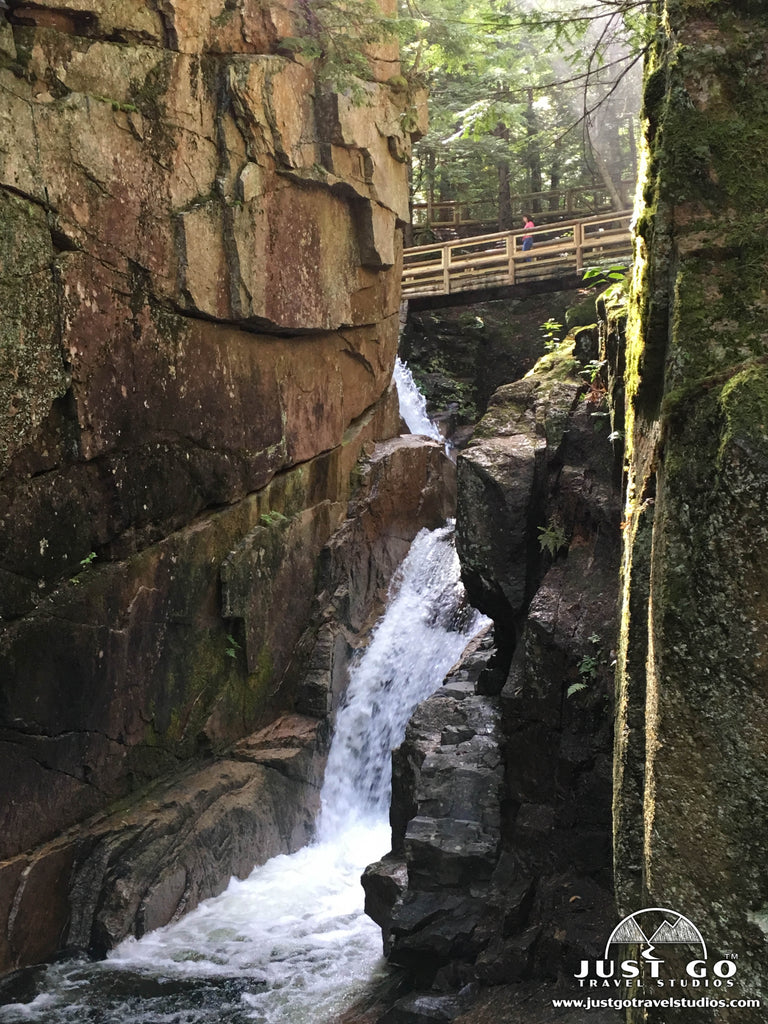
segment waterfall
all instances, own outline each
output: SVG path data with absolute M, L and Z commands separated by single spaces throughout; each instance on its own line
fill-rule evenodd
M 443 436 L 427 414 L 426 399 L 415 383 L 412 373 L 408 366 L 397 355 L 393 377 L 397 387 L 400 413 L 411 433 L 423 435 L 444 443 Z
M 364 867 L 390 849 L 387 817 L 390 783 L 390 750 L 401 741 L 414 705 L 434 691 L 468 642 L 486 620 L 466 604 L 450 526 L 418 535 L 392 586 L 387 610 L 353 670 L 345 702 L 339 713 L 325 778 L 317 842 L 292 855 L 275 857 L 243 881 L 233 880 L 224 893 L 203 903 L 183 919 L 138 939 L 127 939 L 99 964 L 71 961 L 50 965 L 43 974 L 38 994 L 30 1003 L 0 1006 L 0 1022 L 54 1024 L 320 1024 L 342 1010 L 382 968 L 380 931 L 363 913 L 359 877 Z

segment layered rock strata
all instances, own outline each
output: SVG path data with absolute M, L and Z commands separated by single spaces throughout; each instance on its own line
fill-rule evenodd
M 412 122 L 393 44 L 368 47 L 370 79 L 357 83 L 365 104 L 331 91 L 295 42 L 307 28 L 303 4 L 213 0 L 202 4 L 24 3 L 11 0 L 0 20 L 0 612 L 0 786 L 0 905 L 4 968 L 46 955 L 67 939 L 62 909 L 41 934 L 29 925 L 29 907 L 70 878 L 71 850 L 54 867 L 45 844 L 200 758 L 218 754 L 295 706 L 299 675 L 313 645 L 302 639 L 313 615 L 321 551 L 344 521 L 362 455 L 400 430 L 391 374 L 397 344 L 400 228 L 407 215 L 405 121 Z M 172 915 L 246 862 L 244 851 L 222 852 L 210 885 L 188 881 L 157 899 Z M 293 845 L 306 830 L 300 814 L 283 832 Z M 104 864 L 126 860 L 117 845 L 104 855 Z M 405 508 L 418 507 L 423 478 L 411 477 L 416 498 Z M 77 943 L 89 930 L 71 919 Z M 408 541 L 400 523 L 393 551 Z

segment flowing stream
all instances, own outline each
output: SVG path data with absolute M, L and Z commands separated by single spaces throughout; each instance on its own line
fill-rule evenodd
M 415 383 L 410 367 L 397 356 L 393 376 L 397 387 L 400 413 L 411 433 L 426 436 L 445 444 L 445 440 L 436 425 L 428 416 L 426 399 Z
M 125 941 L 100 963 L 67 960 L 29 974 L 25 996 L 0 1008 L 0 1023 L 30 1021 L 48 1024 L 280 1024 L 322 1024 L 351 1003 L 364 986 L 382 970 L 380 929 L 362 913 L 363 893 L 358 879 L 364 867 L 389 849 L 390 750 L 400 742 L 413 707 L 433 691 L 485 620 L 466 604 L 450 526 L 418 535 L 392 586 L 388 608 L 352 674 L 345 703 L 339 713 L 325 778 L 316 842 L 293 855 L 275 857 L 243 881 L 233 880 L 222 895 L 206 901 L 182 920 L 138 939 Z

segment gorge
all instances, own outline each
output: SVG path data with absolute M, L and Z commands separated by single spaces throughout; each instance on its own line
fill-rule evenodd
M 430 656 L 429 680 L 395 753 L 390 825 L 354 860 L 377 931 L 344 903 L 339 915 L 366 940 L 365 968 L 325 1016 L 349 1024 L 507 1024 L 585 1020 L 583 1009 L 552 1006 L 554 996 L 579 996 L 578 965 L 600 961 L 616 922 L 644 908 L 668 908 L 696 922 L 713 962 L 736 964 L 734 998 L 766 998 L 765 486 L 766 482 L 765 322 L 765 28 L 750 4 L 666 4 L 647 54 L 645 133 L 630 299 L 610 291 L 568 341 L 541 356 L 540 338 L 520 363 L 472 322 L 450 326 L 478 419 L 454 466 L 439 441 L 405 433 L 392 380 L 398 350 L 401 238 L 407 222 L 410 141 L 425 129 L 424 96 L 404 87 L 395 42 L 366 42 L 362 102 L 334 86 L 295 42 L 305 30 L 306 6 L 292 0 L 164 0 L 149 5 L 102 0 L 9 1 L 0 18 L 0 963 L 0 1020 L 30 1019 L 19 1009 L 48 990 L 121 974 L 77 957 L 162 959 L 161 935 L 180 936 L 170 960 L 190 974 L 233 954 L 220 985 L 177 985 L 180 1002 L 146 1012 L 257 1021 L 265 966 L 226 926 L 208 960 L 190 938 L 216 897 L 261 920 L 243 895 L 262 878 L 277 916 L 300 917 L 277 894 L 330 876 L 315 826 L 334 722 L 342 726 L 393 575 L 455 513 L 457 550 L 469 603 L 492 621 L 456 663 L 476 612 L 460 609 L 461 644 L 440 661 L 401 625 L 396 640 Z M 654 1024 L 759 1024 L 760 1007 L 601 1006 L 588 1019 Z M 109 981 L 102 1003 L 64 1000 L 61 1019 L 125 1020 L 135 996 Z M 357 985 L 378 960 L 379 938 L 403 985 L 378 1004 L 356 1004 Z M 664 950 L 669 970 L 685 973 L 684 950 Z M 450 603 L 418 604 L 438 626 Z M 266 925 L 251 948 L 281 944 Z M 403 348 L 419 356 L 411 319 Z M 275 870 L 303 847 L 280 883 Z M 304 897 L 324 908 L 322 886 Z M 143 994 L 162 1000 L 163 980 Z

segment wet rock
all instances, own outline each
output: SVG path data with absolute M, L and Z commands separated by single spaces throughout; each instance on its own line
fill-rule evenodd
M 366 867 L 361 880 L 365 895 L 365 913 L 381 927 L 385 940 L 388 941 L 391 924 L 391 912 L 392 908 L 405 891 L 408 883 L 408 871 L 405 859 L 390 854 Z M 389 950 L 385 947 L 385 954 Z
M 410 884 L 419 888 L 432 889 L 480 883 L 490 878 L 498 853 L 499 836 L 483 829 L 477 822 L 443 818 L 438 819 L 416 816 L 408 824 L 405 836 L 406 857 Z
M 530 377 L 497 391 L 470 447 L 459 457 L 457 538 L 464 576 L 475 599 L 494 618 L 494 626 L 441 689 L 415 710 L 402 745 L 393 755 L 393 850 L 408 866 L 408 889 L 394 902 L 388 922 L 390 959 L 406 967 L 417 985 L 456 989 L 469 980 L 491 985 L 569 975 L 582 957 L 597 955 L 612 918 L 611 859 L 612 678 L 616 629 L 620 504 L 614 453 L 594 403 L 578 400 L 582 386 L 571 351 L 565 347 L 545 358 Z
M 503 773 L 497 701 L 467 693 L 470 677 L 478 675 L 490 637 L 479 637 L 450 676 L 448 684 L 417 707 L 408 725 L 404 742 L 393 754 L 393 795 L 392 799 L 393 859 L 407 868 L 407 889 L 388 893 L 395 898 L 381 918 L 389 959 L 408 968 L 411 975 L 430 985 L 442 968 L 454 961 L 472 962 L 487 939 L 481 926 L 489 910 L 485 898 L 497 859 L 500 841 L 500 795 Z M 374 878 L 382 869 L 375 866 L 368 870 Z
M 575 375 L 575 362 L 567 352 L 560 352 L 540 360 L 532 374 L 513 384 L 503 386 L 491 398 L 487 414 L 477 427 L 472 441 L 458 456 L 457 548 L 462 564 L 462 575 L 472 603 L 494 619 L 507 634 L 533 594 L 540 560 L 539 527 L 546 529 L 545 503 L 552 477 L 562 465 L 560 451 L 571 414 L 583 386 Z
M 413 994 L 397 1001 L 391 1009 L 380 1019 L 380 1024 L 433 1024 L 433 1022 L 449 1022 L 454 1020 L 465 1008 L 467 1001 L 457 996 L 425 994 Z
M 101 955 L 127 935 L 138 935 L 174 920 L 206 898 L 222 892 L 232 874 L 245 878 L 253 866 L 280 852 L 293 852 L 311 838 L 329 733 L 318 721 L 289 715 L 242 742 L 231 757 L 186 772 L 174 781 L 158 785 L 142 800 L 109 816 L 100 816 L 28 854 L 9 860 L 0 871 L 0 886 L 17 910 L 9 922 L 4 953 L 10 965 L 23 965 L 48 954 L 52 926 L 63 945 Z

